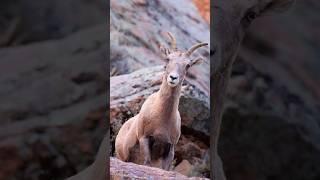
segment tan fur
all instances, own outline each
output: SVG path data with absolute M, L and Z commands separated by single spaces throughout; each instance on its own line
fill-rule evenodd
M 212 52 L 214 52 L 210 65 L 211 69 L 211 81 L 213 86 L 211 88 L 212 92 L 220 92 L 211 94 L 211 105 L 213 108 L 213 121 L 211 129 L 213 136 L 210 143 L 212 147 L 210 152 L 211 164 L 212 179 L 217 180 L 225 179 L 223 171 L 221 162 L 217 154 L 217 147 L 223 109 L 224 100 L 223 100 L 233 62 L 236 56 L 239 45 L 244 33 L 243 34 L 244 29 L 240 25 L 240 19 L 248 9 L 259 9 L 260 12 L 268 12 L 274 10 L 280 10 L 285 9 L 292 4 L 295 0 L 241 0 L 237 1 L 233 0 L 222 0 L 220 1 L 214 1 L 212 10 L 214 19 L 213 22 L 213 34 L 210 34 L 213 38 Z M 70 178 L 70 180 L 82 180 L 86 179 L 105 180 L 106 178 L 104 174 L 106 166 L 104 162 L 108 156 L 108 151 L 106 147 L 107 143 L 105 138 L 101 145 L 94 163 L 87 168 Z M 161 48 L 165 55 L 171 54 L 165 48 Z M 267 4 L 272 5 L 267 8 Z M 155 166 L 159 168 L 159 163 Z
M 120 151 L 115 152 L 117 153 L 117 157 L 124 160 L 128 159 L 129 152 L 129 148 L 126 147 L 132 147 L 137 143 L 136 141 L 137 139 L 136 134 L 137 133 L 133 132 L 137 130 L 133 128 L 132 124 L 136 121 L 133 120 L 137 118 L 135 117 L 133 117 L 124 123 L 122 127 L 118 133 L 117 140 L 114 147 Z M 128 141 L 128 143 L 126 145 L 122 143 L 118 143 L 121 142 L 125 142 L 123 141 Z
M 160 167 L 164 169 L 169 169 L 170 166 L 173 159 L 174 151 L 174 147 L 178 142 L 181 132 L 181 118 L 178 109 L 179 102 L 182 83 L 185 77 L 189 65 L 190 66 L 197 63 L 202 58 L 190 59 L 190 52 L 186 53 L 177 50 L 175 46 L 175 38 L 170 34 L 168 35 L 173 42 L 173 49 L 165 49 L 161 47 L 165 55 L 169 60 L 164 73 L 161 86 L 159 91 L 149 96 L 143 104 L 139 113 L 135 116 L 124 123 L 119 132 L 116 138 L 115 143 L 116 156 L 121 160 L 126 161 L 131 161 L 140 164 L 150 165 L 156 167 Z M 164 156 L 157 157 L 156 159 L 152 159 L 153 154 L 158 152 L 152 152 L 152 148 L 149 145 L 153 139 L 149 136 L 156 138 L 154 144 L 159 143 L 171 148 L 168 153 L 168 157 Z M 174 81 L 176 79 L 177 86 L 170 85 L 170 81 Z M 208 44 L 204 43 L 195 48 L 191 51 Z M 165 146 L 164 149 L 157 149 L 160 153 L 161 151 L 166 152 Z M 139 147 L 139 151 L 135 149 Z M 133 157 L 139 157 L 134 159 Z

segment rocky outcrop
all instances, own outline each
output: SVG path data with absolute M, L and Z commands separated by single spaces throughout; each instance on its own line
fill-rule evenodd
M 190 180 L 208 180 L 208 178 L 191 177 L 189 178 L 177 172 L 169 171 L 162 170 L 162 169 L 145 166 L 139 165 L 132 163 L 126 163 L 115 158 L 111 157 L 110 158 L 110 180 L 119 180 L 124 178 L 128 178 L 147 179 L 151 178 L 154 179 L 161 179 L 165 180 L 169 179 Z
M 210 42 L 209 26 L 201 16 L 192 1 L 171 1 L 167 0 L 163 1 L 120 1 L 112 0 L 110 3 L 111 8 L 110 17 L 110 53 L 111 76 L 110 83 L 110 115 L 112 156 L 114 151 L 114 140 L 117 133 L 123 123 L 131 117 L 138 113 L 143 102 L 148 96 L 159 89 L 164 62 L 160 56 L 159 45 L 162 44 L 169 46 L 166 32 L 169 31 L 176 37 L 178 49 L 186 50 L 192 46 L 196 42 Z M 182 134 L 176 149 L 174 166 L 179 165 L 184 159 L 191 163 L 192 168 L 191 172 L 196 176 L 204 176 L 209 177 L 209 162 L 208 158 L 209 144 L 209 117 L 210 113 L 209 108 L 209 50 L 204 48 L 196 52 L 205 57 L 206 61 L 199 66 L 192 67 L 187 75 L 184 89 L 180 101 L 180 105 L 179 109 L 182 117 Z
M 183 160 L 187 160 L 196 166 L 203 166 L 203 168 L 196 170 L 196 168 L 193 169 L 195 174 L 202 176 L 206 175 L 209 176 L 209 163 L 207 155 L 209 148 L 209 118 L 210 114 L 209 105 L 209 99 L 204 92 L 188 81 L 185 81 L 182 91 L 180 102 L 179 110 L 181 114 L 182 122 L 182 135 L 178 143 L 175 154 L 176 164 L 177 165 Z M 111 77 L 110 82 L 110 116 L 111 140 L 110 142 L 112 147 L 111 156 L 114 152 L 114 140 L 122 124 L 131 117 L 137 114 L 146 98 L 153 93 L 159 90 L 164 69 L 163 66 L 157 66 L 155 67 L 146 68 L 133 72 L 133 73 Z
M 23 45 L 35 42 L 62 38 L 86 28 L 88 28 L 105 23 L 105 13 L 107 5 L 107 2 L 103 0 L 93 0 L 89 2 L 85 0 L 54 1 L 33 0 L 31 4 L 29 0 L 4 0 L 0 2 L 0 33 L 2 34 L 0 38 L 0 46 L 17 46 L 23 44 Z
M 310 35 L 289 29 L 295 29 L 297 24 L 296 19 L 300 17 L 303 8 L 317 3 L 298 1 L 296 7 L 286 15 L 280 16 L 269 16 L 258 19 L 250 29 L 241 49 L 233 70 L 228 90 L 227 102 L 224 120 L 222 125 L 219 150 L 220 151 L 228 179 L 254 179 L 270 177 L 277 177 L 281 179 L 296 177 L 305 178 L 302 174 L 315 174 L 309 177 L 316 177 L 319 171 L 317 164 L 319 157 L 319 115 L 317 93 L 317 81 L 312 74 L 317 74 L 317 53 L 315 49 L 319 44 L 310 37 L 317 37 L 317 30 L 312 31 Z M 112 65 L 118 74 L 125 74 L 146 66 L 154 66 L 162 63 L 157 57 L 157 42 L 166 42 L 163 36 L 148 27 L 148 34 L 139 28 L 145 28 L 143 22 L 137 22 L 130 11 L 110 24 L 112 28 L 120 24 L 119 28 L 111 29 L 114 45 L 110 48 L 116 52 L 111 58 Z M 190 149 L 194 146 L 184 141 L 185 137 L 181 136 L 179 150 L 176 155 L 181 163 L 184 159 L 179 157 L 179 152 L 189 152 L 183 149 L 187 145 Z M 138 6 L 132 5 L 140 10 L 138 17 L 144 13 L 149 13 L 152 4 L 147 3 Z M 315 10 L 304 15 L 311 21 L 304 21 L 305 28 L 311 29 Z M 189 44 L 182 30 L 177 36 L 183 43 L 177 45 Z M 179 9 L 175 4 L 159 3 L 159 6 L 168 8 Z M 165 15 L 169 14 L 167 18 L 176 17 L 177 11 L 163 11 Z M 156 15 L 159 10 L 154 10 L 147 20 L 156 24 L 150 17 L 162 18 Z M 132 38 L 132 33 L 127 33 L 128 38 L 121 33 L 131 31 L 132 28 L 138 39 Z M 303 46 L 303 39 L 306 39 L 315 46 Z M 114 6 L 128 7 L 128 3 L 114 3 Z M 202 73 L 195 73 L 196 81 L 202 78 Z M 181 22 L 177 22 L 171 27 L 180 32 L 180 28 L 175 26 Z M 119 15 L 120 10 L 114 9 L 114 13 Z M 160 40 L 153 41 L 152 36 Z M 149 46 L 141 42 L 149 42 Z M 192 37 L 198 37 L 196 32 Z M 299 164 L 305 164 L 302 169 Z M 168 28 L 166 20 L 164 26 Z M 289 141 L 285 139 L 294 139 L 294 141 Z M 153 26 L 155 30 L 159 26 Z M 196 156 L 200 151 L 192 155 Z M 317 5 L 312 7 L 316 9 Z
M 45 179 L 67 177 L 88 166 L 92 161 L 107 127 L 105 125 L 107 92 L 105 86 L 108 81 L 106 62 L 106 50 L 105 1 L 97 0 L 89 2 L 85 0 L 55 1 L 38 0 L 31 3 L 27 0 L 3 0 L 0 5 L 0 23 L 1 29 L 0 46 L 8 47 L 0 50 L 0 97 L 1 101 L 0 108 L 0 158 L 5 166 L 0 169 L 0 179 L 22 179 L 26 177 L 37 179 Z M 295 7 L 285 15 L 263 17 L 254 22 L 248 33 L 234 67 L 228 91 L 227 104 L 219 142 L 219 151 L 223 160 L 227 178 L 232 179 L 319 179 L 319 136 L 319 77 L 319 65 L 318 60 L 319 38 L 318 17 L 319 8 L 317 0 L 298 1 Z M 209 42 L 209 28 L 190 1 L 148 1 L 144 0 L 124 1 L 113 0 L 111 6 L 111 76 L 128 74 L 145 67 L 151 67 L 164 64 L 157 53 L 159 43 L 168 45 L 164 32 L 169 30 L 177 36 L 179 48 L 185 49 L 198 41 Z M 187 112 L 176 155 L 176 170 L 187 169 L 196 169 L 194 173 L 207 172 L 206 161 L 209 143 L 207 131 L 196 130 L 205 125 Z M 154 82 L 146 82 L 146 87 L 129 87 L 134 93 L 128 98 L 132 104 L 109 113 L 122 121 L 136 113 L 135 103 L 139 106 L 145 97 L 135 101 L 141 95 L 138 91 L 149 94 L 157 89 L 159 81 L 150 88 Z M 187 79 L 190 83 L 195 85 L 196 93 L 200 89 L 208 96 L 209 62 L 192 70 Z M 114 107 L 124 99 L 120 93 Z M 208 60 L 208 52 L 198 49 Z M 135 82 L 140 85 L 143 77 Z M 21 6 L 23 12 L 16 14 Z M 102 26 L 92 27 L 100 22 Z M 148 27 L 147 22 L 153 25 Z
M 307 100 L 295 93 L 285 84 L 279 82 L 269 74 L 264 73 L 258 69 L 239 58 L 235 65 L 229 88 L 226 108 L 223 120 L 219 145 L 219 150 L 224 166 L 227 178 L 232 179 L 262 179 L 267 176 L 271 176 L 277 179 L 313 179 L 318 176 L 320 170 L 318 164 L 320 160 L 319 150 L 319 140 L 320 134 L 318 122 L 320 114 L 314 110 L 314 106 L 308 106 Z
M 179 0 L 175 1 L 166 0 L 164 1 L 120 1 L 112 0 L 110 3 L 110 47 L 111 57 L 110 61 L 112 73 L 117 75 L 129 73 L 144 67 L 151 67 L 155 65 L 165 64 L 160 57 L 159 45 L 162 44 L 169 46 L 166 32 L 169 31 L 176 37 L 178 49 L 186 50 L 197 42 L 210 42 L 210 37 L 209 26 L 200 15 L 195 5 L 190 1 Z M 209 92 L 209 51 L 204 48 L 197 51 L 205 57 L 206 62 L 199 66 L 192 69 L 188 75 L 189 80 L 194 82 L 198 88 L 202 89 L 208 96 Z
M 314 27 L 314 22 L 319 22 L 319 1 L 312 0 L 310 1 L 299 1 L 288 11 L 281 15 L 272 15 L 259 18 L 252 24 L 239 52 L 238 58 L 235 62 L 229 86 L 225 116 L 222 122 L 221 136 L 219 142 L 219 152 L 223 161 L 227 179 L 306 179 L 311 180 L 320 177 L 319 157 L 320 151 L 320 140 L 319 81 L 319 65 L 318 50 L 320 45 L 319 36 L 319 29 Z
M 7 167 L 0 171 L 0 179 L 9 177 L 20 179 L 32 174 L 31 178 L 50 179 L 54 173 L 57 179 L 70 176 L 83 169 L 92 162 L 106 128 L 105 124 L 106 104 L 108 97 L 105 90 L 108 83 L 106 57 L 107 41 L 105 21 L 105 1 L 75 1 L 61 2 L 37 1 L 30 3 L 24 0 L 1 2 L 0 15 L 9 14 L 9 19 L 0 19 L 1 30 L 0 46 L 9 47 L 0 50 L 2 71 L 0 73 L 0 96 L 1 100 L 0 109 L 1 124 L 0 139 L 0 154 Z M 168 45 L 164 32 L 168 30 L 175 34 L 178 40 L 178 46 L 182 49 L 186 49 L 198 41 L 209 42 L 209 33 L 208 26 L 199 15 L 196 8 L 191 2 L 179 1 L 112 1 L 111 24 L 111 69 L 114 75 L 130 73 L 144 67 L 149 67 L 163 63 L 159 57 L 157 51 L 160 42 Z M 190 142 L 188 137 L 193 138 L 192 147 L 196 147 L 190 153 L 197 155 L 198 160 L 207 154 L 209 144 L 208 127 L 205 131 L 194 133 L 193 128 L 199 128 L 206 124 L 192 124 L 190 120 L 186 119 L 186 125 L 182 130 L 184 134 L 185 142 Z M 205 65 L 195 68 L 188 76 L 189 81 L 201 90 L 201 96 L 205 97 L 209 95 L 208 80 L 208 61 Z M 146 26 L 140 18 L 146 18 L 155 25 L 156 29 Z M 185 158 L 192 163 L 199 161 L 184 156 L 180 152 L 177 163 Z M 207 101 L 205 111 L 198 115 L 201 119 L 209 114 Z M 133 7 L 140 9 L 141 11 L 123 13 L 123 9 L 129 9 Z M 207 50 L 198 50 L 202 55 L 208 58 L 209 54 Z M 10 23 L 16 16 L 19 20 L 17 26 L 14 21 Z M 187 89 L 192 93 L 194 87 L 190 85 Z M 208 173 L 207 169 L 205 164 L 202 170 Z M 191 97 L 185 96 L 186 101 L 190 101 Z M 23 12 L 19 11 L 18 7 L 22 7 Z M 196 108 L 193 113 L 200 113 Z M 174 21 L 178 16 L 181 20 Z M 13 155 L 7 157 L 8 152 Z M 147 35 L 141 32 L 150 32 Z M 184 3 L 184 7 L 178 6 Z M 14 45 L 25 45 L 16 47 Z M 100 26 L 93 26 L 100 23 Z
M 112 124 L 116 122 L 122 122 L 128 119 L 124 119 L 124 116 L 132 116 L 138 113 L 145 99 L 153 93 L 159 90 L 164 70 L 164 66 L 157 66 L 152 68 L 145 68 L 126 75 L 115 76 L 110 78 L 110 123 Z M 205 135 L 209 135 L 209 131 L 208 126 L 210 113 L 209 108 L 209 99 L 207 95 L 194 85 L 187 81 L 185 81 L 182 90 L 179 109 L 182 117 L 182 125 L 187 127 L 192 128 L 205 134 Z
M 58 180 L 72 175 L 84 168 L 92 162 L 107 128 L 105 124 L 106 118 L 106 100 L 107 96 L 105 91 L 108 80 L 105 64 L 106 60 L 105 55 L 106 48 L 105 25 L 101 25 L 72 35 L 60 40 L 43 42 L 14 48 L 0 49 L 0 64 L 1 68 L 0 77 L 0 120 L 0 153 L 3 163 L 7 164 L 6 168 L 0 168 L 0 179 L 23 179 L 27 176 L 31 179 L 51 179 L 54 175 Z
M 188 160 L 183 160 L 181 163 L 176 166 L 174 170 L 186 176 L 188 176 L 192 169 L 192 165 L 190 164 Z
M 57 117 L 64 115 L 55 112 L 68 107 L 76 109 L 78 107 L 70 105 L 78 104 L 85 109 L 90 107 L 93 108 L 103 105 L 105 101 L 105 89 L 108 78 L 106 74 L 105 59 L 106 38 L 103 36 L 105 27 L 102 25 L 80 33 L 75 34 L 63 40 L 30 45 L 25 47 L 6 49 L 0 51 L 1 60 L 0 65 L 4 69 L 0 72 L 1 82 L 0 96 L 2 103 L 0 107 L 0 116 L 8 121 L 1 121 L 1 126 L 9 122 L 19 121 L 26 124 L 26 119 L 36 121 L 38 117 L 45 117 L 49 119 L 45 123 L 48 127 L 51 124 L 59 124 L 59 121 L 71 121 L 80 116 L 83 112 L 77 111 L 73 114 L 74 118 L 56 120 Z M 19 67 L 14 65 L 19 63 Z M 82 37 L 91 37 L 86 39 Z

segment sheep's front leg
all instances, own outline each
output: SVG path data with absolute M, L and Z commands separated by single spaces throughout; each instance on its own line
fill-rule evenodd
M 143 137 L 139 139 L 140 148 L 140 152 L 142 152 L 144 157 L 144 165 L 152 166 L 151 165 L 151 156 L 149 146 L 149 139 L 145 137 Z
M 170 148 L 170 150 L 167 156 L 168 157 L 163 158 L 162 163 L 162 169 L 167 170 L 167 171 L 171 169 L 170 168 L 172 162 L 174 158 L 174 145 L 171 145 Z

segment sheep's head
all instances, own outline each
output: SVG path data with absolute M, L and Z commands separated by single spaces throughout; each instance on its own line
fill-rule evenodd
M 193 46 L 188 50 L 184 52 L 177 49 L 176 44 L 176 40 L 173 35 L 169 32 L 168 31 L 168 35 L 171 41 L 171 48 L 166 48 L 162 46 L 161 45 L 160 49 L 163 54 L 166 61 L 165 72 L 166 81 L 170 87 L 174 87 L 182 83 L 185 77 L 187 72 L 190 67 L 196 64 L 200 64 L 203 60 L 203 58 L 199 56 L 200 57 L 191 57 L 191 54 L 197 49 L 203 46 L 205 46 L 209 44 L 207 43 L 200 43 L 196 44 Z

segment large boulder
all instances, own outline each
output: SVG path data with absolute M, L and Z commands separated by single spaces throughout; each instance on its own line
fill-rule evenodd
M 249 29 L 239 53 L 238 58 L 234 65 L 229 87 L 225 114 L 222 124 L 219 145 L 219 152 L 223 161 L 227 179 L 302 179 L 311 180 L 320 178 L 320 117 L 319 104 L 320 100 L 319 61 L 319 28 L 314 27 L 315 22 L 319 22 L 319 1 L 312 0 L 310 1 L 297 1 L 291 10 L 280 16 L 266 16 L 257 19 Z
M 157 168 L 139 165 L 132 163 L 128 163 L 124 162 L 112 157 L 110 157 L 110 180 L 119 180 L 124 178 L 128 178 L 147 179 L 151 178 L 152 179 L 169 179 L 190 180 L 208 180 L 208 178 L 191 177 L 189 178 L 177 172 L 171 171 L 167 171 Z
M 209 162 L 204 159 L 209 149 L 209 118 L 210 114 L 209 105 L 209 97 L 203 92 L 191 83 L 187 79 L 183 85 L 179 108 L 182 120 L 182 134 L 177 146 L 175 158 L 176 160 L 176 165 L 185 159 L 189 161 L 194 165 L 199 164 L 209 166 Z M 155 67 L 142 69 L 129 74 L 114 76 L 110 78 L 110 117 L 111 139 L 110 143 L 112 148 L 111 155 L 114 155 L 114 141 L 117 134 L 123 123 L 138 113 L 143 103 L 149 95 L 159 90 L 164 69 L 163 66 L 157 66 Z M 209 167 L 206 172 L 209 177 Z
M 54 39 L 59 39 L 86 28 L 105 23 L 105 13 L 107 6 L 107 2 L 103 0 L 93 0 L 89 1 L 83 0 L 72 0 L 64 1 L 59 0 L 55 1 L 45 0 L 35 0 L 31 3 L 27 0 L 4 0 L 0 2 L 0 31 L 1 35 L 0 40 L 0 46 L 13 46 Z
M 320 152 L 319 144 L 320 131 L 319 122 L 320 112 L 316 111 L 314 106 L 309 106 L 309 101 L 296 93 L 285 84 L 271 75 L 266 73 L 251 65 L 239 58 L 234 67 L 228 93 L 225 113 L 222 123 L 221 134 L 219 144 L 219 152 L 223 161 L 227 178 L 232 179 L 263 179 L 267 177 L 272 177 L 272 179 L 313 179 L 319 176 L 320 169 L 318 164 L 320 160 Z
M 179 49 L 186 50 L 194 44 L 198 42 L 210 42 L 210 37 L 209 26 L 200 15 L 196 7 L 191 0 L 186 1 L 182 0 L 172 1 L 168 0 L 160 1 L 124 1 L 112 0 L 110 3 L 111 7 L 110 12 L 110 48 L 111 56 L 110 63 L 114 73 L 118 75 L 132 72 L 144 67 L 151 67 L 155 65 L 160 65 L 165 63 L 160 56 L 159 45 L 162 44 L 169 46 L 169 41 L 165 32 L 169 31 L 177 38 L 177 45 Z M 209 94 L 209 50 L 205 48 L 200 48 L 195 54 L 198 52 L 203 55 L 206 59 L 205 63 L 192 69 L 188 75 L 189 80 L 192 81 L 207 94 Z
M 198 42 L 210 42 L 209 24 L 201 17 L 197 8 L 191 0 L 183 1 L 184 0 L 172 1 L 168 0 L 162 1 L 147 1 L 143 0 L 123 1 L 112 0 L 110 3 L 110 53 L 111 76 L 110 83 L 110 109 L 111 141 L 112 150 L 110 155 L 114 155 L 114 140 L 122 124 L 131 117 L 138 113 L 142 104 L 148 96 L 157 91 L 160 87 L 163 68 L 165 61 L 160 57 L 159 44 L 170 46 L 166 32 L 169 31 L 176 37 L 178 49 L 186 50 L 194 44 Z M 176 150 L 174 165 L 177 165 L 184 160 L 188 160 L 195 168 L 195 172 L 204 171 L 200 175 L 209 177 L 209 164 L 205 157 L 209 150 L 209 118 L 210 114 L 209 105 L 210 84 L 209 77 L 209 49 L 205 48 L 200 48 L 193 56 L 200 55 L 205 56 L 205 63 L 191 68 L 187 75 L 185 86 L 183 90 L 179 108 L 182 118 L 182 134 Z
M 111 77 L 110 82 L 110 121 L 112 125 L 116 121 L 122 122 L 126 120 L 123 116 L 132 116 L 138 113 L 145 99 L 153 93 L 159 90 L 161 83 L 164 70 L 164 66 L 157 66 L 155 67 L 142 69 L 129 74 Z M 209 135 L 209 118 L 210 114 L 209 107 L 209 97 L 201 90 L 186 80 L 182 89 L 182 93 L 179 106 L 179 110 L 182 118 L 182 125 L 192 128 Z
M 61 40 L 43 42 L 20 47 L 1 49 L 0 54 L 1 58 L 0 87 L 0 154 L 3 163 L 7 164 L 6 168 L 0 168 L 0 179 L 22 179 L 26 177 L 33 179 L 50 179 L 54 175 L 57 180 L 70 176 L 83 169 L 93 161 L 102 138 L 106 132 L 106 102 L 107 98 L 106 87 L 108 80 L 105 63 L 106 59 L 105 55 L 106 49 L 105 24 L 71 35 Z

